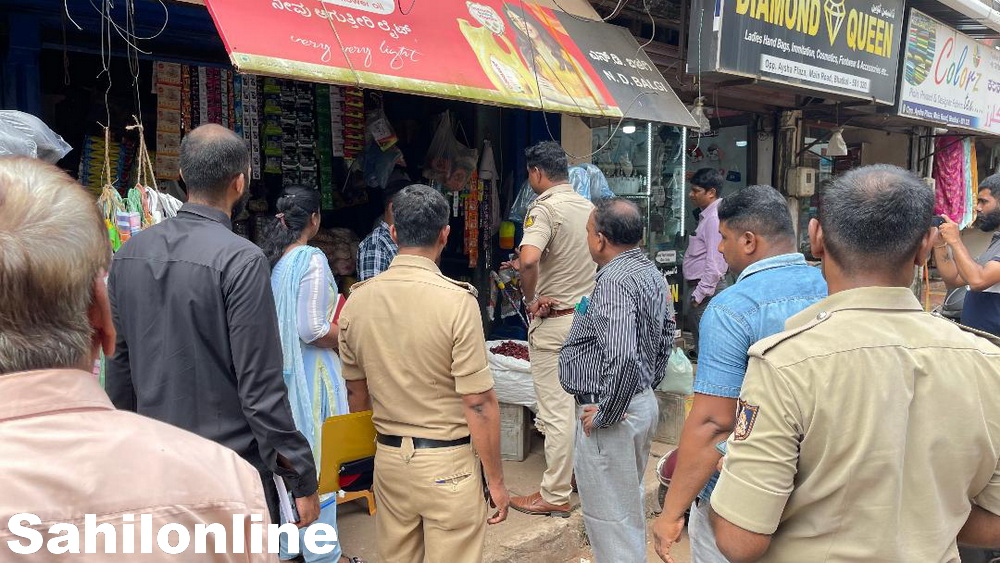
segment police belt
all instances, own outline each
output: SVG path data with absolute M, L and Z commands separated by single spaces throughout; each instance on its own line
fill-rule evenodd
M 469 435 L 455 440 L 440 440 L 412 437 L 413 447 L 417 449 L 442 448 L 459 446 L 472 443 Z M 400 436 L 378 434 L 377 439 L 378 443 L 392 447 L 401 447 L 404 438 Z
M 560 317 L 571 314 L 575 312 L 575 308 L 568 308 L 570 309 L 555 310 L 551 311 L 545 318 L 555 318 Z

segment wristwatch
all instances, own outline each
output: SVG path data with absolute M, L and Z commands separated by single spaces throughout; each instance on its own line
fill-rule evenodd
M 531 306 L 539 300 L 540 296 L 539 294 L 536 294 L 534 298 L 530 301 L 526 301 L 523 296 L 522 298 L 522 302 L 526 307 L 530 307 Z

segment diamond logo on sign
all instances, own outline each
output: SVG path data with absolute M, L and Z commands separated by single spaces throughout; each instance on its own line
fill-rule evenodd
M 828 33 L 831 46 L 834 45 L 841 29 L 846 15 L 846 9 L 844 0 L 826 0 L 824 7 L 825 22 Z
M 503 35 L 505 30 L 504 23 L 500 16 L 492 7 L 476 3 L 470 1 L 465 3 L 471 16 L 482 25 L 497 35 Z

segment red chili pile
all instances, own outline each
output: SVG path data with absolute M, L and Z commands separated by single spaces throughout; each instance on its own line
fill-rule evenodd
M 492 353 L 520 359 L 525 361 L 529 361 L 529 355 L 527 346 L 513 341 L 505 341 L 500 344 L 490 349 Z

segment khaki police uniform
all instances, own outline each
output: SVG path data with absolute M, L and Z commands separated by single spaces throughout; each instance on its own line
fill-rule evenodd
M 788 320 L 785 332 L 763 340 L 750 349 L 750 361 L 722 474 L 711 499 L 712 508 L 727 521 L 752 532 L 774 535 L 765 559 L 770 562 L 834 561 L 959 562 L 955 537 L 968 518 L 973 503 L 1000 515 L 1000 340 L 961 327 L 926 312 L 907 288 L 862 288 L 835 294 Z
M 586 226 L 594 205 L 577 193 L 569 183 L 551 187 L 537 198 L 526 214 L 521 246 L 530 245 L 542 250 L 536 294 L 555 299 L 558 303 L 553 310 L 570 310 L 593 291 L 596 268 L 588 249 Z M 576 419 L 575 399 L 565 392 L 560 383 L 558 373 L 559 353 L 570 331 L 573 317 L 572 313 L 550 318 L 536 318 L 531 323 L 528 333 L 530 363 L 538 402 L 537 425 L 545 436 L 545 451 L 547 468 L 543 476 L 540 491 L 544 501 L 556 505 L 568 504 L 570 499 Z
M 487 514 L 480 464 L 471 445 L 415 449 L 413 438 L 449 441 L 470 437 L 461 396 L 486 392 L 494 386 L 487 360 L 481 318 L 473 287 L 445 277 L 430 259 L 409 255 L 397 255 L 386 272 L 356 285 L 340 316 L 340 352 L 345 380 L 366 380 L 372 400 L 374 424 L 379 435 L 403 437 L 399 448 L 378 443 L 375 461 L 376 528 L 380 562 L 401 563 L 481 561 Z

